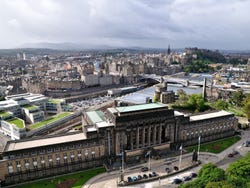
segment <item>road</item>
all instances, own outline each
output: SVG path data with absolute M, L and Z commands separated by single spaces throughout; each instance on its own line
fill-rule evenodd
M 242 132 L 241 136 L 241 140 L 231 146 L 222 152 L 218 154 L 213 154 L 205 152 L 200 152 L 199 160 L 200 159 L 203 165 L 204 164 L 211 162 L 215 164 L 221 168 L 226 169 L 229 164 L 240 158 L 250 151 L 250 147 L 246 147 L 242 146 L 243 143 L 250 139 L 250 130 Z M 113 188 L 117 187 L 117 184 L 120 173 L 119 171 L 113 171 L 113 172 L 101 174 L 91 179 L 82 186 L 82 188 L 100 188 L 98 187 L 107 188 Z M 198 172 L 202 165 L 196 167 L 191 170 L 167 178 L 145 183 L 137 184 L 130 186 L 126 186 L 126 188 L 144 188 L 159 187 L 157 188 L 165 187 L 174 188 L 179 186 L 170 183 L 174 180 L 173 179 L 177 177 L 181 179 L 185 176 L 190 174 L 192 172 Z M 170 165 L 166 165 L 166 159 L 155 160 L 151 159 L 151 171 L 154 171 L 160 175 L 166 174 L 165 169 L 168 166 L 178 166 L 179 162 L 179 156 L 176 156 Z M 141 166 L 146 166 L 149 164 L 145 163 L 146 164 L 140 164 L 130 168 L 125 168 L 125 181 L 129 175 L 131 177 L 141 175 L 145 173 L 140 172 Z M 190 163 L 191 159 L 191 154 L 184 154 L 182 160 L 182 164 Z M 228 157 L 228 154 L 235 150 L 240 153 L 231 158 Z

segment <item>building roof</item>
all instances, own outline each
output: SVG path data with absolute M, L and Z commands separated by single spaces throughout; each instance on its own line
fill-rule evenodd
M 116 108 L 117 111 L 121 113 L 129 112 L 138 111 L 145 110 L 149 110 L 159 108 L 166 108 L 167 106 L 160 103 L 149 103 L 149 104 L 133 105 L 133 106 L 117 107 Z
M 7 122 L 11 124 L 16 126 L 16 127 L 20 129 L 25 128 L 25 125 L 23 120 L 18 118 L 11 118 L 13 119 L 4 120 Z
M 101 111 L 90 111 L 85 113 L 87 114 L 87 115 L 93 124 L 98 123 L 96 122 L 100 122 L 104 120 L 104 113 Z
M 7 142 L 7 143 L 4 149 L 4 152 L 9 152 L 19 150 L 34 148 L 39 147 L 48 146 L 57 144 L 61 144 L 69 142 L 79 141 L 84 140 L 86 139 L 86 135 L 83 133 L 77 133 L 79 134 L 74 134 L 61 136 L 55 137 L 46 138 L 31 140 L 13 141 Z
M 114 126 L 114 125 L 109 123 L 105 121 L 100 122 L 96 123 L 96 127 L 101 128 Z
M 225 116 L 231 115 L 234 114 L 223 110 L 222 111 L 214 112 L 205 114 L 190 116 L 190 121 L 197 121 L 202 120 L 215 118 Z

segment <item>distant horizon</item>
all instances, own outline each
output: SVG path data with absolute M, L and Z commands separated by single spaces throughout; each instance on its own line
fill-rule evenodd
M 72 51 L 91 50 L 106 50 L 125 49 L 129 49 L 148 50 L 146 49 L 153 50 L 166 50 L 168 49 L 168 45 L 167 47 L 153 47 L 133 46 L 120 46 L 98 45 L 93 46 L 93 45 L 84 45 L 84 47 L 81 47 L 82 44 L 72 43 L 68 42 L 58 43 L 54 43 L 40 42 L 42 43 L 38 43 L 30 44 L 26 46 L 24 45 L 20 47 L 6 48 L 0 48 L 0 50 L 9 50 L 36 49 L 59 50 L 57 51 Z M 185 48 L 192 48 L 205 49 L 213 51 L 219 50 L 217 51 L 223 51 L 242 52 L 249 52 L 250 54 L 250 49 L 224 49 L 210 48 L 193 46 L 179 47 L 172 47 L 169 43 L 171 50 L 185 50 Z M 67 47 L 67 45 L 71 45 L 73 47 Z M 54 45 L 54 47 L 49 46 L 51 45 Z M 66 43 L 66 47 L 61 45 L 65 45 Z M 41 44 L 44 46 L 39 46 Z

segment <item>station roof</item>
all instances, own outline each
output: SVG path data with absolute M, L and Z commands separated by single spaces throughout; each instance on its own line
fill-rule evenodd
M 79 141 L 84 140 L 86 139 L 86 135 L 83 133 L 77 133 L 79 134 L 63 135 L 65 136 L 51 137 L 38 139 L 30 140 L 13 141 L 7 142 L 7 143 L 4 149 L 4 152 L 9 152 L 18 150 L 29 149 L 39 147 L 48 146 L 57 144 L 61 144 L 69 142 Z
M 100 122 L 104 120 L 104 113 L 101 111 L 90 111 L 85 113 L 87 114 L 87 115 L 91 121 L 91 122 L 95 124 L 95 123 Z
M 232 115 L 232 113 L 222 110 L 223 111 L 219 111 L 205 114 L 190 116 L 190 121 L 197 121 L 202 120 L 215 118 L 223 116 Z
M 116 108 L 117 111 L 121 113 L 127 112 L 138 111 L 145 110 L 149 110 L 159 108 L 165 108 L 168 106 L 158 103 L 149 103 L 149 104 L 133 105 L 133 106 L 117 107 Z

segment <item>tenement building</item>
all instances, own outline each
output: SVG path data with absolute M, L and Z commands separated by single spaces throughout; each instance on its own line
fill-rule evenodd
M 237 120 L 232 113 L 222 111 L 190 116 L 183 114 L 172 109 L 168 109 L 166 105 L 159 103 L 150 103 L 146 104 L 122 107 L 116 107 L 108 108 L 105 112 L 99 111 L 93 111 L 85 112 L 83 118 L 83 133 L 65 135 L 54 137 L 40 138 L 36 138 L 28 140 L 12 141 L 8 141 L 2 153 L 3 158 L 0 162 L 0 179 L 6 184 L 11 184 L 22 181 L 50 176 L 94 167 L 102 165 L 104 161 L 113 162 L 123 151 L 124 153 L 126 162 L 129 162 L 140 156 L 144 157 L 145 152 L 152 150 L 161 153 L 176 149 L 182 144 L 185 146 L 197 144 L 199 136 L 202 142 L 206 142 L 233 135 L 237 127 Z

